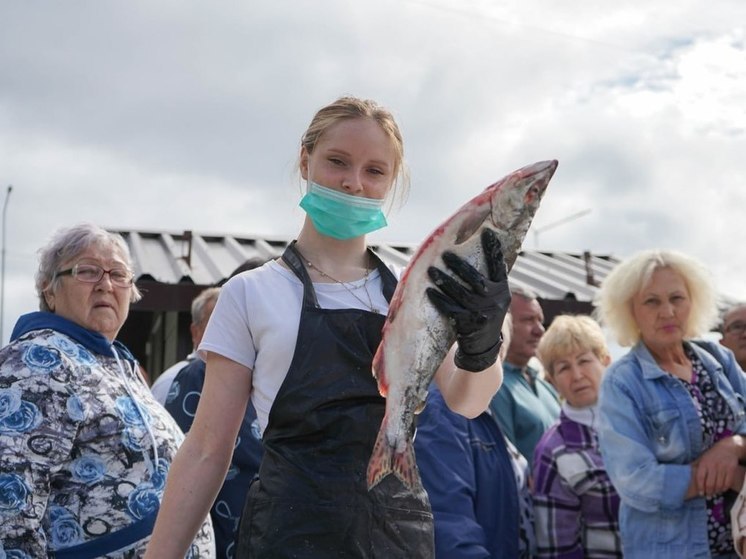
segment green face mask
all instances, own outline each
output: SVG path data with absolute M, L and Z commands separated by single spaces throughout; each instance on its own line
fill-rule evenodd
M 386 219 L 382 211 L 384 200 L 367 198 L 349 195 L 320 185 L 309 180 L 307 193 L 300 202 L 300 207 L 304 209 L 311 219 L 317 230 L 324 235 L 343 240 L 354 238 L 379 229 L 387 225 Z

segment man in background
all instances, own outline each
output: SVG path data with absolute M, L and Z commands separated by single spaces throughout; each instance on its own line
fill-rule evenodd
M 719 343 L 732 350 L 742 370 L 746 371 L 746 303 L 741 303 L 731 307 L 723 314 L 721 326 L 722 337 Z
M 511 287 L 512 298 L 510 310 L 512 318 L 512 336 L 503 365 L 504 377 L 503 383 L 489 406 L 503 433 L 526 459 L 531 467 L 535 447 L 544 432 L 560 417 L 560 403 L 555 389 L 541 377 L 539 369 L 528 363 L 535 356 L 538 344 L 545 330 L 543 325 L 544 317 L 542 309 L 534 292 L 520 288 Z
M 178 362 L 161 373 L 151 387 L 151 392 L 157 401 L 165 406 L 172 383 L 177 374 L 194 360 L 196 356 L 196 349 L 201 341 L 210 316 L 216 303 L 220 288 L 208 288 L 203 291 L 192 301 L 191 310 L 192 321 L 190 328 L 193 349 L 186 359 Z

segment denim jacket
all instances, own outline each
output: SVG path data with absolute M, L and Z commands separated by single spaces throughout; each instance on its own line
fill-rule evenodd
M 683 383 L 659 367 L 646 347 L 640 342 L 606 371 L 600 393 L 600 423 L 599 435 L 601 450 L 608 473 L 621 498 L 620 527 L 625 558 L 710 558 L 705 500 L 700 498 L 684 500 L 691 476 L 691 463 L 703 452 L 701 423 L 689 393 Z M 709 352 L 696 344 L 691 345 L 711 377 L 714 385 L 732 410 L 735 420 L 729 427 L 734 433 L 746 434 L 744 407 L 746 380 L 732 353 L 718 344 L 706 342 Z

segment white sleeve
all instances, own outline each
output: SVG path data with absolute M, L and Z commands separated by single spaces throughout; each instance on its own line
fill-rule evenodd
M 204 335 L 199 347 L 199 356 L 206 361 L 206 352 L 213 352 L 225 357 L 253 370 L 256 357 L 256 349 L 250 328 L 247 296 L 243 281 L 238 276 L 228 281 L 222 288 L 214 310 L 210 318 Z

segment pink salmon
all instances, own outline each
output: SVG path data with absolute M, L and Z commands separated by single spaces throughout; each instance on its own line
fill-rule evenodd
M 371 488 L 392 472 L 412 491 L 421 487 L 413 446 L 414 416 L 422 409 L 431 380 L 456 339 L 455 330 L 448 320 L 439 313 L 426 296 L 426 289 L 431 283 L 426 270 L 432 265 L 447 270 L 440 259 L 444 251 L 451 251 L 467 261 L 482 273 L 488 274 L 481 243 L 481 230 L 486 227 L 494 230 L 498 235 L 507 269 L 511 269 L 547 186 L 558 165 L 556 160 L 535 163 L 513 172 L 489 187 L 464 205 L 453 215 L 434 230 L 423 242 L 410 260 L 395 291 L 382 332 L 382 340 L 373 360 L 372 367 L 380 392 L 386 399 L 386 410 L 368 466 L 367 475 L 368 488 Z

